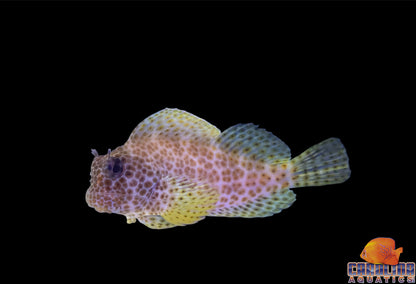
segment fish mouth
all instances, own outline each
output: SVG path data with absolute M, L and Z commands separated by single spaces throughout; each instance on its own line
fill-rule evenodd
M 121 214 L 121 207 L 103 206 L 88 204 L 89 206 L 90 207 L 96 210 L 97 212 L 102 213 L 117 214 Z
M 89 187 L 86 193 L 85 197 L 86 203 L 87 203 L 89 207 L 94 208 L 96 207 L 92 204 L 94 204 L 94 200 L 95 200 L 92 187 Z
M 94 208 L 97 212 L 102 213 L 110 213 L 105 207 L 101 207 L 97 206 L 95 207 L 91 207 Z
M 112 208 L 110 209 L 109 207 L 95 206 L 97 207 L 93 207 L 96 211 L 100 213 L 117 214 L 122 214 L 121 209 L 120 207 L 116 208 Z
M 97 198 L 97 194 L 93 192 L 93 188 L 91 187 L 89 187 L 86 193 L 85 198 L 86 202 L 89 207 L 94 209 L 98 212 L 101 213 L 105 213 L 109 212 L 106 208 L 105 206 L 98 206 L 96 203 Z
M 98 194 L 91 191 L 91 187 L 87 190 L 86 197 L 86 202 L 88 206 L 96 210 L 97 212 L 102 213 L 110 213 L 121 214 L 121 207 L 116 205 L 112 201 L 116 194 L 112 193 L 104 194 Z M 103 197 L 109 197 L 108 199 L 103 202 L 103 204 L 98 204 L 97 200 L 99 200 Z

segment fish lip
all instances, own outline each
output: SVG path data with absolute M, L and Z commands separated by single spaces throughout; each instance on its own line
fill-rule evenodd
M 88 206 L 94 209 L 99 213 L 117 214 L 121 214 L 121 207 L 111 208 L 111 210 L 109 206 L 92 206 L 90 205 Z
M 108 213 L 107 209 L 106 211 L 105 208 L 101 207 L 96 206 L 98 207 L 93 207 L 97 212 L 102 213 Z
M 98 203 L 94 202 L 95 198 L 92 198 L 90 201 L 87 197 L 87 205 L 91 208 L 95 209 L 96 211 L 100 213 L 118 214 L 122 214 L 126 213 L 122 210 L 122 206 L 119 205 L 115 206 L 113 204 L 105 202 L 104 203 L 103 205 L 98 205 L 96 204 Z M 106 194 L 111 196 L 114 194 Z M 97 197 L 97 193 L 96 195 L 95 193 L 96 197 Z M 98 196 L 99 198 L 101 195 Z M 94 195 L 94 193 L 91 194 Z

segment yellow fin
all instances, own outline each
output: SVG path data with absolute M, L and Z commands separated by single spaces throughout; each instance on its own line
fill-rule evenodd
M 207 214 L 208 216 L 208 211 L 215 208 L 219 195 L 217 191 L 206 184 L 191 181 L 185 178 L 179 178 L 167 177 L 163 182 L 166 186 L 165 192 L 167 192 L 169 202 L 165 211 L 160 214 L 167 222 L 176 225 L 183 225 L 192 224 L 204 219 Z
M 136 142 L 143 138 L 156 136 L 159 137 L 168 138 L 173 140 L 180 139 L 186 139 L 198 141 L 210 141 L 215 138 L 220 134 L 220 130 L 206 121 L 194 115 L 182 110 L 166 108 L 148 117 L 136 127 L 128 139 L 127 144 Z
M 175 227 L 176 225 L 170 223 L 165 220 L 162 216 L 156 215 L 147 215 L 149 216 L 144 216 L 137 218 L 139 221 L 139 222 L 152 229 L 163 229 Z
M 250 123 L 248 124 L 238 124 L 231 127 L 226 130 L 217 138 L 217 142 L 221 148 L 225 151 L 251 158 L 253 160 L 265 162 L 271 164 L 286 163 L 291 157 L 290 148 L 281 140 L 270 132 L 260 128 L 256 125 Z

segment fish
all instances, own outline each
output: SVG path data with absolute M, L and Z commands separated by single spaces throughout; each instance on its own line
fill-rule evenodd
M 148 117 L 135 128 L 124 145 L 101 155 L 93 148 L 92 152 L 94 156 L 91 167 L 90 185 L 86 193 L 86 203 L 98 212 L 125 215 L 128 224 L 139 222 L 152 229 L 164 229 L 195 224 L 208 216 L 217 217 L 236 217 L 251 218 L 272 216 L 291 206 L 297 198 L 291 188 L 319 186 L 342 183 L 350 177 L 349 159 L 344 146 L 338 138 L 330 138 L 314 146 L 292 159 L 290 149 L 283 141 L 270 132 L 252 123 L 241 123 L 230 127 L 222 132 L 216 127 L 205 120 L 185 111 L 172 108 L 166 108 Z
M 399 263 L 399 259 L 400 255 L 403 251 L 402 247 L 395 249 L 395 241 L 391 238 L 380 237 L 371 240 L 364 248 L 360 255 L 361 258 L 370 263 L 377 264 L 397 265 Z

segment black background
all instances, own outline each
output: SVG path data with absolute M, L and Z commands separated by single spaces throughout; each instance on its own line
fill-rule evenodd
M 297 9 L 253 11 L 217 13 L 199 8 L 189 14 L 155 8 L 125 14 L 119 10 L 98 15 L 91 11 L 85 14 L 57 13 L 52 20 L 35 26 L 25 25 L 10 40 L 11 60 L 5 80 L 12 86 L 7 96 L 19 100 L 14 118 L 29 117 L 23 126 L 26 140 L 29 133 L 37 152 L 25 152 L 34 165 L 37 178 L 29 189 L 37 201 L 33 213 L 42 216 L 30 219 L 33 226 L 27 231 L 31 252 L 25 256 L 26 266 L 37 266 L 36 256 L 43 255 L 49 260 L 40 263 L 43 269 L 35 271 L 43 278 L 54 278 L 46 272 L 52 269 L 65 279 L 100 281 L 151 281 L 212 282 L 233 281 L 279 282 L 290 277 L 292 283 L 303 283 L 319 279 L 319 283 L 347 283 L 347 261 L 360 261 L 359 254 L 367 242 L 376 237 L 392 237 L 404 250 L 400 261 L 416 261 L 412 195 L 414 187 L 413 101 L 414 87 L 408 37 L 397 34 L 387 18 L 357 24 L 350 17 L 336 11 L 323 20 L 319 17 L 302 18 Z M 89 185 L 89 172 L 92 159 L 91 147 L 103 153 L 124 143 L 136 125 L 148 116 L 166 107 L 173 107 L 185 110 L 205 119 L 222 130 L 237 123 L 253 122 L 272 132 L 288 144 L 293 156 L 329 137 L 339 137 L 347 148 L 352 172 L 351 178 L 343 184 L 323 187 L 294 189 L 298 199 L 290 208 L 272 217 L 251 219 L 210 217 L 194 225 L 164 230 L 152 230 L 138 223 L 127 225 L 124 216 L 97 213 L 85 203 L 85 193 Z

